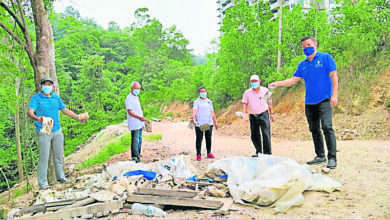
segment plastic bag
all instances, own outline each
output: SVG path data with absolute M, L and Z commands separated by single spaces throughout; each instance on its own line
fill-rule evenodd
M 208 169 L 218 168 L 227 173 L 228 177 L 227 181 L 230 193 L 235 201 L 240 203 L 247 202 L 262 206 L 267 206 L 273 204 L 276 210 L 282 212 L 287 210 L 291 207 L 303 204 L 303 191 L 308 190 L 325 191 L 330 192 L 339 189 L 343 186 L 336 181 L 328 177 L 323 176 L 319 174 L 312 174 L 310 170 L 307 166 L 298 164 L 296 161 L 288 158 L 270 155 L 262 155 L 258 158 L 236 157 L 223 159 L 215 162 L 208 167 Z
M 158 173 L 165 174 L 169 174 L 178 177 L 188 178 L 194 175 L 195 173 L 195 169 L 191 164 L 188 156 L 186 157 L 182 155 L 174 157 L 166 161 L 161 162 L 158 168 Z
M 142 175 L 145 179 L 150 180 L 151 180 L 155 179 L 157 174 L 155 173 L 157 172 L 142 170 L 133 170 L 135 171 L 130 171 L 123 174 L 123 176 L 133 176 Z

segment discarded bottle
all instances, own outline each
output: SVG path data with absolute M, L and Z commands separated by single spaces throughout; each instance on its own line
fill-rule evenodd
M 159 208 L 155 207 L 151 205 L 145 205 L 138 203 L 134 203 L 132 206 L 132 213 L 135 214 L 139 214 L 139 215 L 143 214 L 147 216 L 165 216 L 166 214 L 164 211 Z

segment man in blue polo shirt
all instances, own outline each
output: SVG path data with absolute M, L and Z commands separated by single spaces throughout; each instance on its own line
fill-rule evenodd
M 63 167 L 64 141 L 64 137 L 61 128 L 59 118 L 59 109 L 65 114 L 82 122 L 86 121 L 66 107 L 59 96 L 53 93 L 54 87 L 54 83 L 50 77 L 46 77 L 40 81 L 40 88 L 41 92 L 32 96 L 29 105 L 28 115 L 35 121 L 37 136 L 39 147 L 39 158 L 37 176 L 40 189 L 44 189 L 48 188 L 47 175 L 50 147 L 53 149 L 54 162 L 57 180 L 60 182 L 65 182 L 67 181 L 64 174 Z M 41 132 L 43 125 L 44 117 L 53 119 L 53 126 L 49 134 Z
M 275 88 L 281 86 L 290 86 L 296 84 L 300 79 L 304 80 L 306 89 L 305 98 L 305 112 L 314 144 L 316 156 L 313 160 L 307 162 L 307 164 L 318 164 L 326 161 L 322 134 L 320 129 L 322 128 L 328 151 L 328 162 L 327 167 L 333 169 L 337 167 L 336 158 L 336 140 L 334 130 L 332 126 L 332 106 L 336 105 L 338 101 L 338 80 L 336 64 L 332 56 L 328 54 L 317 51 L 317 44 L 314 38 L 310 37 L 306 37 L 301 40 L 303 51 L 307 58 L 300 62 L 292 78 L 282 81 L 275 82 L 270 84 L 270 88 Z

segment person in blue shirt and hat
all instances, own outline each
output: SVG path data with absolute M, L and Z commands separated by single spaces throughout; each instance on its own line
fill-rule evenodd
M 39 145 L 39 158 L 37 174 L 38 184 L 41 189 L 48 189 L 47 175 L 50 147 L 52 148 L 53 152 L 56 175 L 58 181 L 63 183 L 67 181 L 64 174 L 63 167 L 64 145 L 64 137 L 61 128 L 59 117 L 59 109 L 65 114 L 82 122 L 83 122 L 87 119 L 76 114 L 67 108 L 59 96 L 53 92 L 54 88 L 54 81 L 49 77 L 44 77 L 40 83 L 40 92 L 31 97 L 28 109 L 28 114 L 35 122 L 38 143 Z
M 337 167 L 336 156 L 336 142 L 335 133 L 332 124 L 332 106 L 337 105 L 338 99 L 338 79 L 336 63 L 331 55 L 329 54 L 317 51 L 317 43 L 315 39 L 311 37 L 305 37 L 301 39 L 301 44 L 306 58 L 300 62 L 292 78 L 282 81 L 275 82 L 270 84 L 270 88 L 275 88 L 281 86 L 290 86 L 295 84 L 302 79 L 305 81 L 305 113 L 309 125 L 309 129 L 312 134 L 316 155 L 314 159 L 306 163 L 310 165 L 326 162 L 323 140 L 321 129 L 324 135 L 328 151 L 327 157 L 328 161 L 327 167 L 333 169 Z

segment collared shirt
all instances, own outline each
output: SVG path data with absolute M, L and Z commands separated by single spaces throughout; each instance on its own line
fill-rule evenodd
M 331 78 L 329 74 L 332 72 L 337 70 L 336 64 L 333 58 L 330 54 L 318 52 L 318 50 L 316 54 L 311 61 L 306 58 L 306 59 L 300 62 L 293 76 L 302 78 L 305 82 L 305 86 L 306 90 L 305 95 L 305 104 L 316 104 L 322 101 L 331 97 L 333 88 Z
M 129 94 L 127 97 L 125 102 L 127 110 L 132 110 L 132 112 L 138 116 L 144 117 L 142 109 L 140 104 L 139 97 L 134 95 L 131 93 L 129 93 Z M 129 115 L 127 111 L 127 113 L 128 125 L 129 130 L 136 130 L 140 129 L 144 127 L 144 122 L 140 121 L 140 120 Z
M 213 125 L 212 116 L 213 109 L 213 105 L 211 100 L 207 98 L 204 100 L 200 98 L 196 99 L 193 105 L 193 109 L 197 109 L 197 112 L 195 117 L 197 122 L 198 122 L 197 125 L 198 126 L 206 124 Z
M 268 110 L 268 108 L 269 90 L 267 88 L 260 86 L 260 88 L 258 92 L 251 88 L 245 91 L 245 92 L 242 99 L 242 103 L 248 105 L 248 112 L 251 114 L 259 114 L 264 112 Z
M 51 131 L 51 132 L 55 132 L 61 129 L 59 117 L 59 110 L 62 110 L 66 108 L 65 104 L 63 102 L 59 96 L 57 94 L 51 93 L 50 97 L 46 96 L 41 91 L 40 93 L 33 95 L 30 100 L 29 107 L 27 108 L 34 110 L 37 117 L 48 117 L 53 119 L 53 127 Z M 42 125 L 39 121 L 35 121 L 35 124 L 37 132 L 41 131 Z

